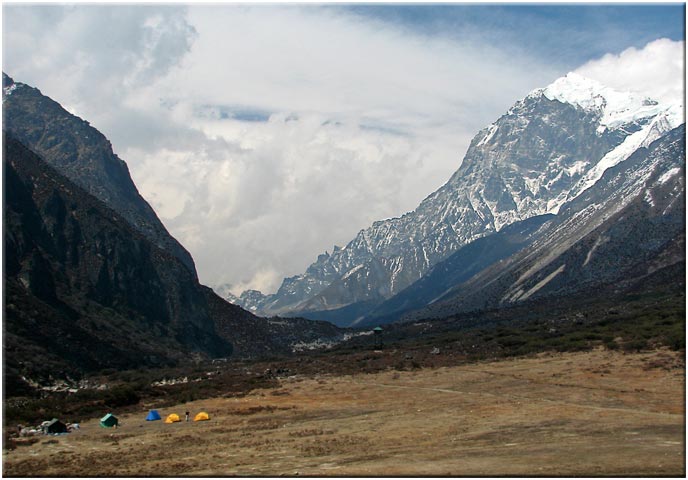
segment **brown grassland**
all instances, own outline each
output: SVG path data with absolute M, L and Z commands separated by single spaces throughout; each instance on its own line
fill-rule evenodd
M 15 449 L 3 451 L 3 476 L 410 476 L 603 476 L 685 476 L 685 374 L 684 353 L 665 349 L 635 353 L 599 348 L 587 352 L 545 353 L 524 357 L 405 371 L 388 370 L 376 373 L 295 375 L 279 379 L 279 385 L 254 390 L 243 396 L 228 395 L 160 409 L 160 414 L 208 411 L 211 421 L 184 423 L 145 422 L 146 410 L 120 415 L 120 429 L 101 429 L 96 418 L 82 423 L 82 430 L 63 436 L 40 436 L 35 443 L 18 443 Z

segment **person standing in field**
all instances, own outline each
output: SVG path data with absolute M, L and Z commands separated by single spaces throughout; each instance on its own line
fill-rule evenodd
M 189 421 L 189 417 L 190 413 L 191 412 L 187 411 L 185 413 L 185 421 L 187 422 Z

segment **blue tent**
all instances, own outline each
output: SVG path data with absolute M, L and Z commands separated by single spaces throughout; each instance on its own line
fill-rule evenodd
M 157 410 L 150 410 L 148 416 L 146 417 L 146 421 L 150 421 L 161 420 L 161 418 Z

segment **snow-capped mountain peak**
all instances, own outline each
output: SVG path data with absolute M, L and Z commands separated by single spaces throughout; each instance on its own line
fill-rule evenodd
M 341 321 L 348 321 L 362 314 L 364 310 L 396 294 L 423 276 L 430 268 L 473 240 L 498 231 L 515 222 L 547 213 L 557 213 L 563 205 L 585 192 L 600 179 L 606 170 L 624 161 L 635 151 L 650 144 L 683 122 L 683 107 L 664 105 L 636 94 L 621 92 L 574 73 L 566 76 L 516 102 L 505 114 L 475 136 L 459 168 L 446 184 L 423 200 L 415 210 L 399 217 L 376 222 L 362 231 L 343 248 L 318 258 L 303 274 L 285 279 L 278 293 L 269 296 L 241 297 L 242 305 L 265 315 L 286 314 L 305 315 L 311 313 L 318 319 L 318 312 L 341 310 Z
M 8 97 L 18 88 L 23 86 L 25 84 L 14 82 L 14 80 L 3 72 L 3 97 L 2 102 L 4 103 L 7 97 Z
M 666 109 L 667 105 L 661 105 L 656 101 L 636 93 L 619 91 L 571 71 L 565 76 L 558 79 L 545 88 L 537 90 L 533 93 L 541 92 L 546 98 L 573 105 L 588 111 L 597 111 L 601 113 L 599 133 L 603 133 L 605 129 L 614 129 L 626 124 L 654 116 Z

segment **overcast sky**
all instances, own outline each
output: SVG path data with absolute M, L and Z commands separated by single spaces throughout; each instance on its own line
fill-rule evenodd
M 374 221 L 403 214 L 440 186 L 456 171 L 473 135 L 504 113 L 518 99 L 574 69 L 613 87 L 638 91 L 665 101 L 683 101 L 683 6 L 543 6 L 245 5 L 221 6 L 3 5 L 3 70 L 17 81 L 31 84 L 95 126 L 111 140 L 115 151 L 128 165 L 135 183 L 173 235 L 193 254 L 202 283 L 213 286 L 229 282 L 237 295 L 246 287 L 275 292 L 284 277 L 303 272 L 316 256 L 336 244 L 342 246 Z

